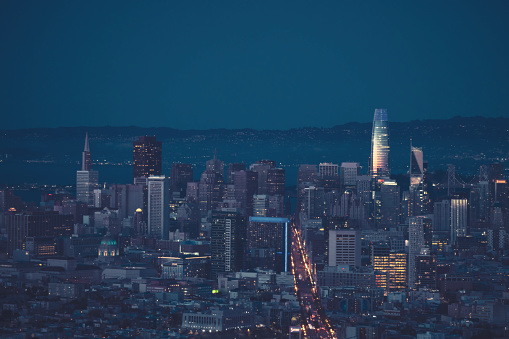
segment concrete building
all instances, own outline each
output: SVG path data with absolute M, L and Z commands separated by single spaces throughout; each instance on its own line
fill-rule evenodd
M 361 264 L 361 235 L 359 230 L 329 230 L 329 255 L 328 266 L 351 265 L 359 268 Z
M 255 325 L 255 320 L 254 315 L 247 311 L 239 310 L 212 310 L 205 313 L 204 312 L 196 313 L 184 312 L 182 318 L 182 328 L 195 330 L 214 331 L 225 331 L 231 329 L 247 328 Z
M 167 240 L 169 236 L 169 180 L 164 176 L 152 176 L 148 178 L 148 230 L 149 236 L 154 237 L 152 238 Z
M 359 163 L 349 162 L 344 162 L 341 164 L 340 173 L 340 179 L 342 187 L 355 187 L 357 183 L 357 178 L 360 174 L 360 167 Z

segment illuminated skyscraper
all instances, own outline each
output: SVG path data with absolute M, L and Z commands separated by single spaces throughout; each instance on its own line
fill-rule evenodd
M 388 291 L 402 290 L 406 288 L 407 284 L 407 257 L 406 253 L 391 251 L 389 246 L 382 245 L 382 246 L 377 245 L 372 247 L 372 263 L 375 274 L 376 287 L 381 287 Z
M 152 175 L 157 176 L 161 175 L 162 171 L 162 141 L 157 141 L 155 136 L 140 136 L 138 140 L 133 142 L 133 178 L 142 177 L 148 177 Z
M 375 109 L 372 132 L 372 146 L 370 170 L 372 178 L 379 177 L 387 177 L 390 175 L 389 156 L 389 140 L 388 117 L 386 109 Z
M 467 214 L 468 202 L 466 197 L 460 194 L 455 194 L 451 199 L 450 205 L 451 207 L 450 219 L 451 229 L 451 245 L 456 243 L 458 237 L 463 237 L 467 236 Z
M 426 168 L 423 159 L 423 153 L 421 148 L 413 147 L 411 145 L 410 162 L 409 172 L 410 178 L 408 215 L 409 217 L 422 215 L 427 213 L 427 191 L 425 185 L 425 174 Z

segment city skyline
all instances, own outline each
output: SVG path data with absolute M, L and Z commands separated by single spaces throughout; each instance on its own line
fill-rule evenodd
M 428 170 L 428 154 L 411 142 L 403 148 L 410 171 L 391 177 L 390 154 L 399 153 L 390 147 L 389 130 L 398 132 L 403 125 L 390 126 L 386 109 L 375 109 L 372 127 L 353 138 L 356 144 L 363 139 L 373 147 L 355 151 L 354 161 L 371 153 L 372 163 L 365 173 L 358 162 L 307 162 L 298 165 L 297 180 L 288 178 L 286 168 L 275 158 L 262 157 L 253 162 L 225 162 L 217 149 L 199 160 L 203 166 L 164 160 L 163 143 L 157 136 L 128 138 L 132 159 L 126 166 L 130 171 L 128 180 L 117 178 L 115 184 L 98 181 L 104 167 L 94 162 L 95 146 L 106 138 L 85 133 L 85 146 L 73 150 L 82 160 L 75 164 L 76 190 L 71 186 L 0 187 L 0 300 L 3 308 L 0 329 L 5 333 L 36 335 L 41 333 L 133 336 L 150 330 L 150 337 L 193 336 L 197 330 L 205 338 L 232 333 L 249 335 L 263 326 L 267 338 L 361 338 L 369 330 L 376 339 L 387 333 L 396 337 L 415 332 L 417 339 L 440 338 L 459 333 L 465 338 L 507 333 L 504 321 L 509 315 L 506 293 L 509 289 L 507 277 L 496 273 L 507 269 L 509 249 L 509 177 L 503 163 L 484 159 L 470 182 L 462 181 L 453 164 L 448 164 L 445 176 Z M 39 193 L 39 203 L 27 201 L 16 195 L 25 188 Z M 53 302 L 52 310 L 30 306 L 47 297 Z M 19 295 L 22 301 L 15 304 L 7 293 Z M 422 326 L 432 322 L 436 325 L 423 333 Z M 422 130 L 427 136 L 436 128 L 427 126 Z M 17 164 L 6 155 L 1 162 Z M 466 129 L 467 121 L 460 121 L 460 129 Z M 197 182 L 192 175 L 203 170 Z M 145 322 L 148 313 L 156 322 Z M 193 300 L 205 305 L 198 310 Z M 65 328 L 52 325 L 65 322 Z M 144 304 L 140 314 L 138 300 Z M 20 313 L 24 321 L 19 330 Z M 410 124 L 411 131 L 421 126 Z M 36 324 L 42 318 L 47 325 Z
M 0 110 L 4 112 L 0 134 L 0 338 L 169 338 L 382 339 L 509 338 L 509 121 L 508 44 L 501 43 L 509 39 L 508 2 L 471 2 L 381 3 L 303 2 L 176 1 L 38 2 L 6 0 L 0 3 Z

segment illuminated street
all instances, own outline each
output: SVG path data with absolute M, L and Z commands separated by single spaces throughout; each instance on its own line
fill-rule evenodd
M 321 305 L 320 300 L 312 274 L 310 266 L 303 246 L 300 232 L 294 222 L 291 232 L 292 248 L 291 257 L 292 269 L 295 279 L 295 287 L 297 296 L 301 306 L 302 316 L 302 330 L 305 338 L 337 338 L 330 324 Z

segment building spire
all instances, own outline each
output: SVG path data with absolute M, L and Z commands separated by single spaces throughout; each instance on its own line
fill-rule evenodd
M 89 141 L 88 132 L 86 132 L 85 143 L 84 148 L 84 152 L 90 152 Z
M 91 171 L 92 169 L 91 155 L 90 151 L 89 142 L 88 132 L 86 132 L 84 150 L 82 153 L 82 171 Z

